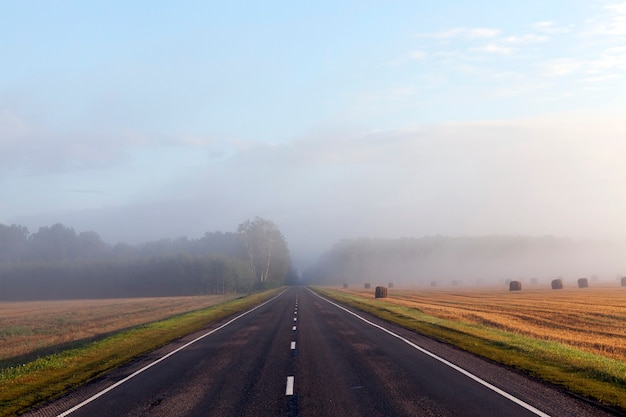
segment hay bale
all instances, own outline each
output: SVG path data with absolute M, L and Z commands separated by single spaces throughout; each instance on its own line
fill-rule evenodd
M 364 286 L 365 289 L 370 289 L 371 287 L 370 283 L 365 283 Z
M 589 286 L 587 278 L 581 278 L 579 279 L 578 280 L 578 287 L 581 288 L 587 288 Z
M 552 289 L 563 289 L 563 283 L 562 279 L 554 279 L 553 281 L 552 279 L 551 285 Z
M 519 281 L 511 281 L 509 285 L 509 291 L 521 291 L 522 289 L 522 283 Z
M 375 298 L 387 298 L 388 296 L 388 290 L 386 287 L 382 286 L 377 286 L 375 289 Z
M 430 287 L 435 287 L 437 286 L 437 282 L 435 281 L 431 281 L 430 285 L 432 286 Z
M 592 275 L 590 279 L 592 283 L 593 282 L 599 282 L 599 277 L 596 275 Z
M 457 286 L 459 285 L 459 281 L 455 280 L 454 280 L 451 282 L 452 286 Z
M 621 286 L 626 286 L 626 276 L 624 277 L 622 277 L 621 280 Z
M 348 284 L 347 283 L 343 283 L 343 288 L 348 288 Z
M 509 286 L 512 281 L 511 279 L 505 279 L 505 285 L 508 286 Z
M 535 285 L 538 284 L 538 279 L 536 278 L 531 278 L 531 284 Z
M 393 282 L 389 282 L 388 284 L 388 288 L 392 288 L 394 287 L 394 283 Z

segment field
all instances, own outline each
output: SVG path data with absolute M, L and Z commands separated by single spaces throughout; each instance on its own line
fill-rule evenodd
M 0 365 L 14 362 L 10 359 L 27 359 L 31 356 L 42 356 L 55 350 L 59 347 L 66 347 L 73 342 L 99 337 L 123 329 L 163 319 L 175 315 L 225 302 L 235 296 L 215 295 L 211 296 L 122 299 L 55 301 L 23 302 L 0 302 Z
M 611 286 L 580 289 L 576 288 L 559 290 L 541 289 L 518 291 L 509 291 L 504 289 L 447 291 L 443 290 L 415 291 L 390 289 L 387 301 L 394 304 L 417 309 L 431 316 L 457 321 L 477 324 L 542 340 L 555 341 L 589 352 L 620 360 L 626 361 L 626 288 Z M 364 290 L 349 290 L 348 292 L 371 297 L 373 292 Z

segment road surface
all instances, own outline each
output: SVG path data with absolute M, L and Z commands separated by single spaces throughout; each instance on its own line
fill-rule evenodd
M 344 417 L 409 416 L 508 416 L 599 417 L 613 414 L 526 377 L 448 346 L 323 299 L 304 287 L 291 287 L 272 300 L 251 311 L 220 323 L 159 350 L 27 415 L 32 416 L 228 416 L 340 416 Z

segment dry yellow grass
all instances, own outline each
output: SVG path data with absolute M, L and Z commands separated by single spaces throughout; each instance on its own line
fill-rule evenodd
M 0 302 L 0 361 L 25 355 L 37 351 L 55 346 L 102 335 L 122 329 L 159 320 L 171 316 L 221 303 L 233 298 L 235 295 L 217 295 L 213 296 L 179 297 L 120 299 L 55 301 L 23 302 Z
M 538 339 L 556 341 L 590 352 L 621 360 L 626 362 L 626 288 L 612 286 L 595 288 L 554 290 L 546 289 L 536 289 L 510 292 L 502 289 L 480 290 L 427 290 L 423 291 L 390 289 L 388 302 L 420 310 L 429 315 L 453 320 L 479 324 L 516 333 Z M 373 296 L 371 290 L 343 290 L 362 295 L 369 294 Z

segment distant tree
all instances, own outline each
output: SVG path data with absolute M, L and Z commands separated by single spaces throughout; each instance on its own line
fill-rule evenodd
M 285 282 L 291 265 L 290 257 L 286 241 L 279 229 L 273 222 L 259 217 L 252 220 L 247 220 L 239 225 L 238 231 L 241 235 L 247 250 L 249 263 L 252 274 L 259 285 L 263 286 L 270 282 L 281 284 Z
M 78 256 L 78 251 L 79 245 L 78 238 L 74 230 L 59 223 L 46 227 L 40 227 L 38 231 L 29 237 L 29 243 L 30 255 L 39 260 L 54 261 L 75 260 Z
M 78 256 L 82 259 L 99 259 L 106 255 L 110 252 L 109 246 L 105 243 L 97 233 L 92 231 L 80 233 L 77 237 L 78 249 L 79 253 Z
M 0 263 L 5 262 L 18 262 L 25 254 L 29 231 L 25 226 L 16 225 L 6 226 L 0 223 Z

